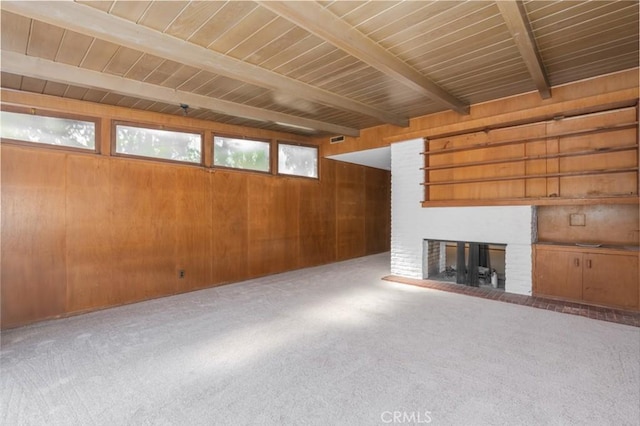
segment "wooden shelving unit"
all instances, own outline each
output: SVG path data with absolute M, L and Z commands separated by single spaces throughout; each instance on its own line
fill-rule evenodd
M 638 109 L 636 105 L 574 116 L 468 133 L 425 138 L 425 152 L 424 180 L 425 196 L 423 206 L 541 204 L 590 203 L 637 203 L 639 183 Z

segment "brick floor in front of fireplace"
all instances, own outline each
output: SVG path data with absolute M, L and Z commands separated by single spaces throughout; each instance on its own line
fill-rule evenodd
M 503 290 L 484 287 L 473 287 L 452 283 L 429 280 L 412 279 L 393 275 L 383 277 L 384 280 L 438 290 L 505 302 L 574 315 L 584 316 L 593 319 L 640 327 L 640 312 L 610 308 L 544 298 L 535 296 L 530 296 L 508 293 Z

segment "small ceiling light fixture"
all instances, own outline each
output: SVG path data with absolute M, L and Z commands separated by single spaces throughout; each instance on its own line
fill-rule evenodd
M 180 106 L 180 108 L 182 108 L 184 117 L 185 116 L 187 116 L 188 112 L 189 106 L 188 104 L 181 103 Z

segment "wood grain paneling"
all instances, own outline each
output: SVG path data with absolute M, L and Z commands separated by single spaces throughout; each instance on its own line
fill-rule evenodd
M 112 161 L 112 206 L 114 218 L 111 225 L 114 269 L 113 274 L 114 285 L 119 286 L 118 293 L 120 303 L 175 293 L 177 285 L 174 250 L 176 242 L 175 201 L 176 179 L 176 168 L 162 164 L 130 160 Z
M 260 276 L 297 268 L 298 262 L 298 250 L 299 218 L 298 207 L 299 199 L 297 182 L 295 179 L 289 180 L 254 174 L 249 177 L 248 181 L 249 207 L 248 228 L 250 243 L 248 250 L 249 260 L 249 271 L 252 276 Z
M 63 314 L 66 310 L 66 290 L 65 193 L 66 189 L 65 170 L 65 154 L 49 150 L 39 150 L 2 145 L 1 169 L 2 185 L 1 192 L 2 236 L 1 243 L 2 251 L 1 286 L 2 327 L 9 327 Z
M 583 294 L 584 300 L 591 302 L 608 306 L 615 306 L 629 309 L 638 310 L 639 290 L 639 284 L 638 280 L 639 274 L 638 255 L 632 255 L 625 256 L 605 254 L 589 253 L 584 255 Z
M 237 281 L 247 277 L 249 237 L 248 228 L 248 187 L 247 182 L 248 174 L 240 173 L 232 173 L 216 172 L 211 175 L 212 229 L 213 255 L 212 262 L 214 283 L 223 283 Z
M 559 251 L 550 251 L 542 249 L 537 249 L 535 259 L 536 263 L 535 274 L 536 295 L 556 297 L 572 300 L 582 300 L 583 296 L 583 258 L 582 253 Z
M 112 207 L 110 162 L 106 159 L 95 156 L 68 155 L 65 167 L 67 185 L 66 196 L 66 234 L 67 266 L 66 270 L 67 290 L 67 310 L 73 312 L 111 305 L 118 302 L 117 295 L 117 286 L 114 285 L 112 265 L 110 261 L 113 257 L 112 230 Z
M 366 253 L 365 214 L 366 193 L 365 180 L 365 168 L 348 163 L 338 163 L 336 167 L 336 186 L 335 190 L 336 202 L 336 209 L 337 261 L 355 257 L 362 256 Z
M 633 250 L 621 248 L 589 248 L 566 245 L 536 244 L 534 248 L 534 291 L 536 295 L 585 302 L 596 305 L 634 310 L 639 308 L 640 283 L 638 279 L 638 267 L 640 258 L 637 249 Z
M 300 246 L 299 257 L 300 267 L 309 266 L 328 263 L 336 259 L 336 200 L 334 190 L 336 181 L 335 170 L 338 163 L 332 160 L 321 159 L 320 167 L 321 181 L 301 180 L 300 201 Z
M 207 171 L 200 168 L 182 167 L 177 170 L 175 192 L 172 196 L 175 203 L 175 244 L 174 248 L 175 264 L 174 276 L 177 280 L 176 292 L 181 292 L 210 286 L 213 282 L 213 270 L 212 207 L 211 175 Z M 178 273 L 181 269 L 185 272 L 184 278 L 179 278 Z
M 537 223 L 538 241 L 555 242 L 586 243 L 594 243 L 614 245 L 624 245 L 635 246 L 640 245 L 640 214 L 637 205 L 576 205 L 572 206 L 540 206 L 537 210 Z M 581 216 L 585 225 L 571 225 L 571 215 Z
M 367 253 L 374 253 L 388 251 L 390 248 L 390 227 L 386 225 L 390 222 L 391 208 L 387 201 L 391 199 L 390 188 L 390 174 L 384 170 L 366 167 L 365 170 L 365 233 L 365 249 Z
M 87 107 L 81 113 L 102 118 L 101 137 L 106 140 L 102 154 L 75 153 L 48 147 L 2 144 L 2 327 L 12 327 L 48 318 L 73 314 L 340 260 L 388 250 L 390 229 L 390 172 L 324 159 L 320 160 L 320 180 L 216 169 L 112 156 L 107 152 L 113 114 L 97 114 Z M 210 131 L 210 123 L 188 118 L 167 117 L 166 123 L 147 115 L 145 122 Z M 74 108 L 60 108 L 59 112 L 78 113 Z M 263 138 L 275 136 L 265 130 Z M 179 277 L 179 270 L 185 270 L 184 278 Z M 255 128 L 247 132 L 257 136 Z

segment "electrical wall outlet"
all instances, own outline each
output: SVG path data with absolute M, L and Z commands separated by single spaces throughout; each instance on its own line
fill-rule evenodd
M 179 270 L 178 275 L 179 278 L 182 279 L 185 277 L 185 271 L 183 270 Z

